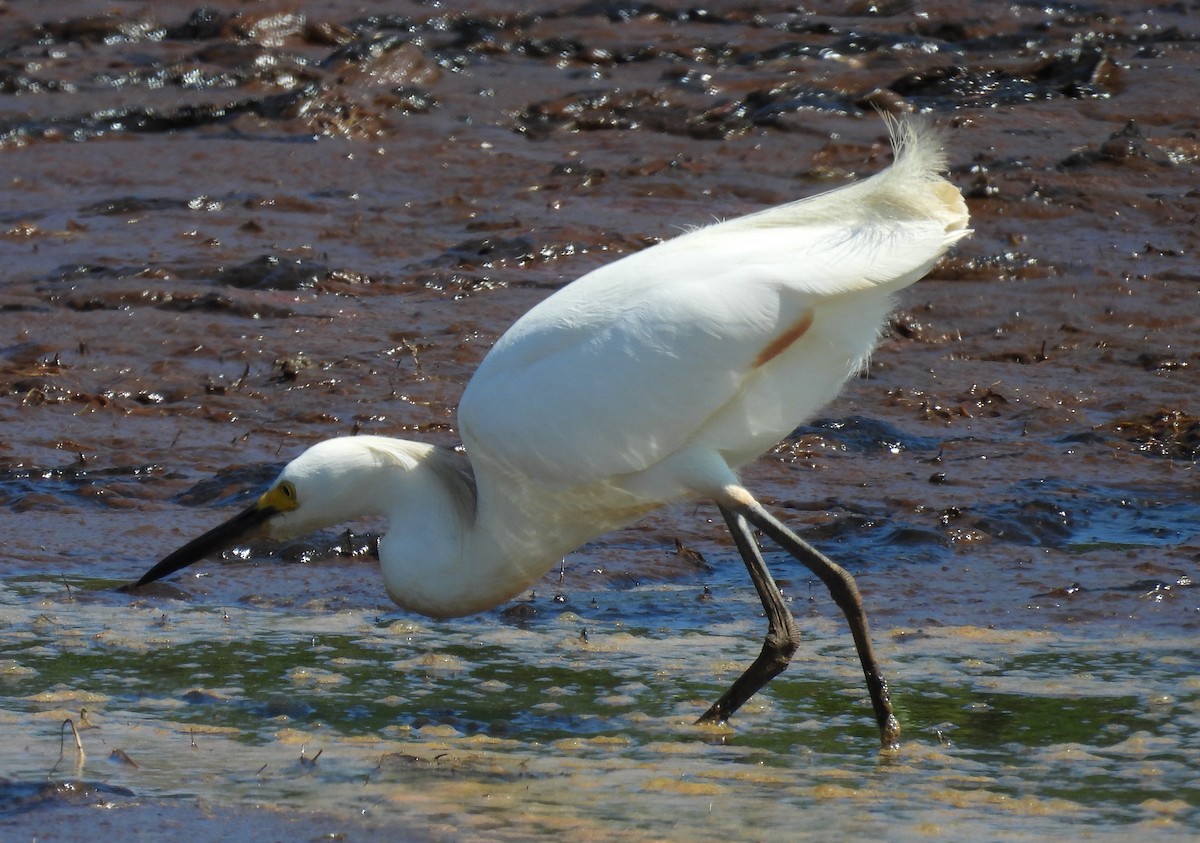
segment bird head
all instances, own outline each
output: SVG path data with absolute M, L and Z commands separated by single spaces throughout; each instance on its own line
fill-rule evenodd
M 382 500 L 377 480 L 384 474 L 394 477 L 418 462 L 415 457 L 408 458 L 408 451 L 424 446 L 376 437 L 362 436 L 328 440 L 314 445 L 288 464 L 269 488 L 244 510 L 163 558 L 130 587 L 137 588 L 167 576 L 244 539 L 263 534 L 277 540 L 292 538 L 360 516 L 378 514 Z

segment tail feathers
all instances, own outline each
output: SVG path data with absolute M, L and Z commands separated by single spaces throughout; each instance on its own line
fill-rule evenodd
M 959 189 L 942 176 L 947 161 L 942 146 L 943 131 L 923 117 L 897 117 L 885 116 L 893 144 L 894 162 L 890 167 L 866 179 L 810 197 L 731 220 L 723 224 L 731 230 L 850 223 L 857 220 L 868 223 L 884 219 L 892 221 L 909 220 L 935 221 L 943 226 L 950 244 L 968 234 L 969 213 Z
M 876 176 L 883 184 L 879 185 L 881 195 L 892 194 L 893 201 L 898 200 L 904 204 L 914 206 L 914 210 L 944 222 L 947 233 L 958 231 L 966 233 L 970 215 L 960 190 L 941 175 L 946 170 L 946 156 L 943 144 L 945 131 L 925 118 L 917 117 L 897 118 L 885 115 L 894 152 L 894 164 Z

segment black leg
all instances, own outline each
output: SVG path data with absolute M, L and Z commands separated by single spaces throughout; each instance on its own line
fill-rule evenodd
M 696 722 L 721 722 L 727 719 L 770 680 L 785 670 L 798 645 L 798 635 L 794 619 L 768 569 L 744 515 L 719 505 L 739 552 L 743 559 L 763 606 L 768 622 L 768 630 L 761 652 L 752 664 L 722 696 Z
M 746 522 L 754 525 L 821 579 L 847 618 L 865 676 L 883 746 L 887 748 L 898 746 L 901 729 L 893 713 L 886 681 L 883 677 L 874 653 L 862 600 L 853 576 L 794 533 L 768 512 L 743 488 L 727 488 L 719 503 L 766 608 L 772 631 L 776 623 L 764 592 L 761 577 L 765 577 L 790 624 L 792 618 L 782 603 L 754 542 L 745 528 Z M 748 680 L 763 659 L 761 654 L 754 664 L 702 719 L 724 719 L 764 684 L 786 667 L 787 660 L 773 672 L 758 680 L 764 669 Z M 737 702 L 722 716 L 708 717 L 727 699 Z M 744 682 L 750 690 L 739 699 L 734 694 L 735 688 Z M 758 562 L 753 565 L 742 545 L 748 541 Z M 793 625 L 790 629 L 792 643 L 788 656 L 796 649 Z M 770 631 L 763 651 L 765 655 L 772 639 Z M 755 565 L 761 566 L 761 576 L 756 576 Z M 738 536 L 744 529 L 745 537 L 739 540 Z M 740 527 L 735 528 L 731 513 Z

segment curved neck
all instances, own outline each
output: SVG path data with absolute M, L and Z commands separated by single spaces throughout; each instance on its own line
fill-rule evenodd
M 542 578 L 564 555 L 605 530 L 588 519 L 563 518 L 563 502 L 489 465 L 473 467 L 463 455 L 437 447 L 421 457 L 418 465 L 405 472 L 387 474 L 380 481 L 388 487 L 372 492 L 383 503 L 390 527 L 379 544 L 384 584 L 391 599 L 403 608 L 438 618 L 463 616 L 489 609 L 520 593 Z
M 512 522 L 523 520 L 514 512 L 498 518 L 494 507 L 488 507 L 488 486 L 477 490 L 475 473 L 464 455 L 430 445 L 414 464 L 401 471 L 387 470 L 377 473 L 360 505 L 378 505 L 377 511 L 388 519 L 388 528 L 380 543 L 381 569 L 386 591 L 397 606 L 432 617 L 453 617 L 471 614 L 493 607 L 526 588 L 553 565 L 554 557 L 545 563 L 544 552 L 553 548 L 535 548 L 510 540 L 521 532 Z

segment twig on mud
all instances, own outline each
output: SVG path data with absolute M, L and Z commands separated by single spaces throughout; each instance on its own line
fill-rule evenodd
M 53 774 L 63 762 L 65 757 L 65 729 L 69 726 L 74 738 L 75 744 L 77 749 L 76 770 L 78 771 L 82 766 L 86 756 L 79 733 L 72 719 L 66 718 L 60 727 L 60 754 L 55 766 L 51 768 L 50 773 Z
M 64 754 L 65 738 L 63 727 L 69 726 L 73 735 L 76 747 L 79 755 L 82 760 L 86 756 L 79 733 L 72 719 L 67 717 L 60 728 L 60 758 Z

